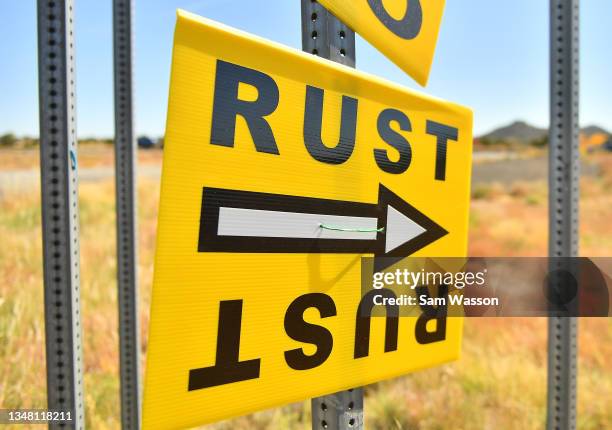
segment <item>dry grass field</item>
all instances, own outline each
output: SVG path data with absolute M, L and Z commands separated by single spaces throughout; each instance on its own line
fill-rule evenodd
M 462 358 L 458 362 L 366 387 L 366 423 L 368 429 L 543 429 L 545 420 L 546 366 L 546 320 L 542 318 L 474 319 L 466 320 Z M 42 270 L 39 189 L 0 193 L 0 382 L 0 408 L 45 407 L 45 381 Z M 116 276 L 114 223 L 114 181 L 108 178 L 84 183 L 80 185 L 82 300 L 84 343 L 86 412 L 89 429 L 119 429 Z M 511 185 L 481 184 L 474 187 L 470 231 L 470 255 L 493 256 L 547 255 L 547 207 L 546 184 L 542 182 L 516 182 Z M 579 402 L 578 429 L 612 429 L 612 319 L 585 318 L 580 321 Z M 583 180 L 581 206 L 581 255 L 607 256 L 612 249 L 612 155 L 599 154 L 592 160 L 600 166 L 600 174 Z M 143 178 L 139 182 L 139 259 L 142 341 L 142 350 L 145 356 L 159 185 L 155 179 Z M 309 401 L 209 426 L 216 429 L 310 429 Z M 0 155 L 0 170 L 36 167 L 36 153 L 10 160 L 5 153 Z M 144 162 L 157 162 L 160 154 L 140 152 Z M 112 164 L 112 155 L 107 148 L 104 160 Z

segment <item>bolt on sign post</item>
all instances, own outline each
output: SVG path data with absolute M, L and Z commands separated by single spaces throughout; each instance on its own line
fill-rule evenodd
M 369 337 L 363 324 L 356 324 L 360 302 L 361 255 L 395 255 L 398 250 L 410 249 L 415 255 L 454 256 L 466 254 L 472 141 L 472 115 L 469 109 L 421 94 L 339 64 L 179 11 L 175 34 L 162 181 L 143 416 L 144 429 L 194 426 L 376 382 L 459 358 L 462 318 L 443 318 L 426 325 L 432 336 L 415 336 L 417 316 L 397 318 L 397 342 L 385 342 L 385 318 L 371 318 Z M 360 232 L 323 229 L 323 224 L 351 227 Z
M 39 1 L 37 5 L 38 35 L 38 60 L 40 127 L 40 152 L 42 207 L 46 359 L 47 383 L 47 407 L 51 410 L 70 412 L 72 420 L 70 424 L 56 422 L 48 424 L 51 429 L 63 427 L 78 429 L 84 428 L 82 344 L 80 317 L 79 219 L 78 214 L 78 179 L 75 101 L 75 67 L 73 33 L 73 2 L 69 0 Z
M 356 32 L 363 36 L 369 42 L 421 85 L 425 87 L 427 83 L 443 14 L 445 0 L 318 0 L 322 5 Z

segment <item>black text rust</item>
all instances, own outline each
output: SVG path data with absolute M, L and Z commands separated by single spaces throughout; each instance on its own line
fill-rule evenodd
M 196 390 L 259 378 L 261 358 L 240 359 L 240 338 L 243 309 L 243 300 L 220 301 L 217 339 L 216 360 L 213 366 L 189 370 L 188 391 Z M 320 318 L 330 318 L 337 315 L 336 305 L 329 295 L 322 293 L 309 293 L 297 297 L 287 308 L 284 319 L 284 329 L 287 336 L 296 341 L 316 346 L 316 351 L 308 356 L 301 347 L 284 352 L 285 362 L 289 368 L 299 371 L 316 368 L 324 363 L 333 351 L 333 334 L 325 327 L 305 321 L 303 317 L 306 310 L 314 307 L 319 313 Z M 414 333 L 399 333 L 399 306 L 386 305 L 385 350 L 386 354 L 397 350 L 401 336 L 414 336 L 418 344 L 427 344 L 446 340 L 447 306 L 421 306 L 422 313 L 417 320 Z M 392 291 L 383 289 L 366 294 L 362 299 L 355 313 L 354 352 L 353 359 L 359 359 L 369 356 L 371 330 L 370 325 L 373 306 L 372 294 L 382 294 L 390 297 L 395 295 Z M 438 297 L 448 296 L 448 288 L 442 285 L 438 290 Z M 417 295 L 429 295 L 427 287 L 417 287 Z M 427 323 L 432 320 L 436 321 L 434 331 L 428 331 Z
M 274 155 L 280 155 L 279 147 L 272 128 L 266 118 L 275 111 L 279 103 L 280 94 L 278 86 L 272 77 L 260 71 L 219 60 L 217 62 L 210 143 L 217 146 L 234 147 L 236 120 L 239 115 L 245 120 L 254 143 L 256 151 Z M 335 165 L 345 163 L 352 155 L 355 147 L 359 104 L 357 99 L 346 95 L 342 97 L 338 142 L 322 142 L 322 134 L 324 90 L 310 85 L 306 85 L 303 121 L 303 143 L 310 156 L 316 161 Z M 407 114 L 397 109 L 384 109 L 377 117 L 377 131 L 380 139 L 399 153 L 399 158 L 394 154 L 390 157 L 387 149 L 379 148 L 373 150 L 373 158 L 376 164 L 382 171 L 392 174 L 400 174 L 406 171 L 412 163 L 412 144 L 401 134 L 392 128 L 393 123 L 402 131 L 411 132 L 415 129 Z M 434 180 L 446 181 L 447 152 L 448 141 L 458 141 L 459 133 L 457 128 L 428 119 L 421 127 L 431 137 L 432 149 L 436 157 Z M 240 83 L 257 88 L 257 98 L 251 101 L 241 100 L 238 95 Z

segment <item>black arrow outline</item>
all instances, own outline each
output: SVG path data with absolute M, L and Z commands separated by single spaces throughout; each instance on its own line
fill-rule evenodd
M 419 250 L 446 235 L 447 231 L 417 209 L 380 184 L 378 203 L 365 203 L 246 191 L 203 187 L 198 248 L 198 252 L 267 253 L 328 253 L 351 254 L 372 254 L 382 257 L 392 257 L 388 263 L 390 264 Z M 378 228 L 385 227 L 388 204 L 424 228 L 425 232 L 385 254 L 385 232 L 378 232 L 375 239 L 334 239 L 257 237 L 251 236 L 221 236 L 217 235 L 220 207 L 318 214 L 378 218 Z

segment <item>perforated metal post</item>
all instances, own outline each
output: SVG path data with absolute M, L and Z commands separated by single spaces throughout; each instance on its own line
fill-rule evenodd
M 301 0 L 301 6 L 302 28 L 302 46 L 304 51 L 353 67 L 355 67 L 355 33 L 330 13 L 321 5 L 317 2 L 312 0 Z
M 567 257 L 576 256 L 578 252 L 579 161 L 579 0 L 550 0 L 550 92 L 550 123 L 549 140 L 550 144 L 549 159 L 549 253 L 551 257 Z M 576 429 L 577 329 L 577 319 L 572 317 L 554 316 L 549 318 L 548 361 L 548 392 L 547 429 L 552 430 Z
M 47 387 L 47 402 L 49 410 L 70 411 L 72 422 L 50 423 L 49 428 L 84 428 L 84 408 L 80 312 L 78 178 L 75 106 L 75 70 L 73 32 L 73 2 L 69 0 L 39 0 L 37 6 L 38 38 L 40 148 L 45 316 Z
M 317 2 L 312 0 L 301 0 L 302 32 L 302 46 L 304 51 L 353 67 L 355 66 L 355 33 L 336 18 Z M 326 429 L 333 430 L 363 429 L 363 388 L 357 388 L 317 398 L 312 399 L 312 430 Z
M 138 301 L 137 266 L 136 189 L 136 148 L 133 131 L 132 51 L 133 45 L 132 30 L 133 0 L 113 0 L 114 51 L 115 130 L 116 201 L 117 205 L 117 261 L 119 324 L 121 410 L 122 429 L 139 429 L 141 404 L 140 391 L 140 348 Z

